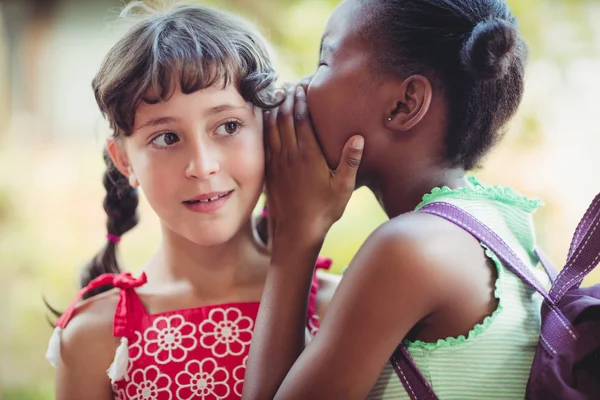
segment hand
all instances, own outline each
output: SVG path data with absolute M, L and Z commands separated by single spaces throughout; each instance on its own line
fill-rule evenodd
M 299 81 L 298 85 L 302 87 L 306 93 L 308 92 L 308 88 L 315 74 L 315 73 L 312 74 L 304 77 Z
M 355 187 L 356 176 L 363 152 L 364 140 L 362 136 L 352 136 L 344 147 L 338 168 L 333 171 L 329 169 L 315 136 L 308 110 L 304 87 L 298 86 L 288 89 L 288 95 L 284 103 L 277 109 L 265 111 L 266 175 L 267 198 L 273 242 L 286 238 L 292 241 L 305 238 L 322 241 L 330 227 L 341 217 Z

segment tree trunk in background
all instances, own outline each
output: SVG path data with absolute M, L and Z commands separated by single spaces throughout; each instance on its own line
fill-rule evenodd
M 3 63 L 0 67 L 0 71 L 5 71 L 6 80 L 0 83 L 0 132 L 4 131 L 13 122 L 10 118 L 24 113 L 29 114 L 36 114 L 38 110 L 37 94 L 38 76 L 37 71 L 52 22 L 53 14 L 60 0 L 9 0 L 0 6 L 2 21 L 0 21 L 0 42 L 3 42 Z

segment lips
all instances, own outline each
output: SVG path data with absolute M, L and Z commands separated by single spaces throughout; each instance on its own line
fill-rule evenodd
M 223 207 L 231 197 L 233 190 L 229 191 L 223 192 L 214 192 L 201 195 L 189 200 L 183 202 L 184 206 L 189 210 L 194 212 L 205 213 L 211 213 L 216 211 Z
M 214 192 L 198 196 L 190 200 L 184 201 L 184 203 L 189 204 L 203 203 L 207 203 L 215 201 L 221 199 L 232 193 L 234 191 L 228 191 L 226 192 Z

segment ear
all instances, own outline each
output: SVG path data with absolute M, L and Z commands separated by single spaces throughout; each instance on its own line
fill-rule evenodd
M 106 146 L 109 155 L 113 163 L 119 172 L 126 177 L 132 176 L 134 172 L 129 161 L 126 153 L 121 142 L 115 139 L 108 139 L 106 142 Z
M 395 90 L 391 97 L 390 106 L 385 117 L 385 125 L 388 129 L 405 132 L 414 128 L 424 117 L 427 113 L 431 104 L 433 92 L 432 86 L 428 78 L 420 75 L 413 75 L 403 81 Z

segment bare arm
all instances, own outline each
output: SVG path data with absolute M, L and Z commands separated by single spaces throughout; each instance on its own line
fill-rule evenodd
M 306 312 L 310 285 L 317 257 L 327 232 L 333 223 L 340 218 L 354 188 L 356 173 L 362 154 L 362 141 L 349 140 L 342 153 L 342 161 L 336 171 L 331 171 L 322 156 L 311 126 L 304 92 L 300 90 L 294 95 L 288 97 L 280 109 L 265 114 L 265 129 L 267 169 L 267 197 L 273 241 L 271 262 L 257 320 L 244 387 L 243 397 L 247 399 L 272 399 L 282 381 L 304 347 Z M 309 204 L 296 195 L 298 188 L 306 188 L 319 200 Z
M 56 369 L 56 400 L 112 400 L 113 396 L 110 381 L 106 372 L 113 358 L 117 344 L 112 335 L 112 320 L 114 309 L 114 300 L 106 297 L 99 299 L 91 299 L 69 323 L 63 332 L 61 343 L 61 357 Z
M 385 364 L 394 350 L 414 325 L 434 311 L 443 295 L 443 280 L 435 272 L 438 268 L 430 262 L 425 251 L 413 237 L 396 223 L 388 223 L 379 229 L 368 239 L 352 262 L 333 298 L 328 314 L 319 332 L 291 367 L 274 396 L 251 397 L 247 399 L 275 399 L 280 400 L 303 399 L 365 399 Z M 302 292 L 297 281 L 290 275 L 282 273 L 276 275 L 265 289 L 271 301 L 267 313 L 289 312 L 300 316 L 300 307 L 276 293 Z M 289 342 L 281 340 L 277 343 L 271 343 L 269 347 L 271 354 L 284 353 L 295 359 L 298 353 Z M 285 338 L 294 334 L 288 330 L 286 325 L 280 324 L 276 332 Z M 260 342 L 267 340 L 258 334 L 254 340 Z M 262 327 L 263 321 L 257 321 L 257 329 Z M 248 374 L 246 382 L 254 378 Z M 270 290 L 277 287 L 277 292 Z
M 312 278 L 312 269 L 306 267 L 313 265 L 317 258 L 320 245 L 316 245 L 312 249 L 308 248 L 304 251 L 295 250 L 290 246 L 290 251 L 274 251 L 272 257 L 253 337 L 247 373 L 244 386 L 244 398 L 255 399 L 263 399 L 272 398 L 283 379 L 304 348 L 306 336 L 306 319 L 308 294 Z M 282 280 L 295 282 L 291 291 L 288 285 L 281 285 Z

